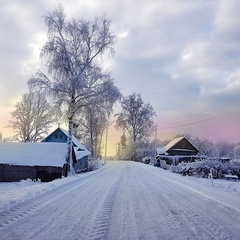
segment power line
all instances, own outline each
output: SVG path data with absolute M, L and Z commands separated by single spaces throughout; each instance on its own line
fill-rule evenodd
M 203 112 L 198 113 L 186 116 L 186 117 L 162 122 L 163 124 L 167 123 L 166 124 L 174 122 L 185 121 L 185 120 L 197 117 L 198 119 L 198 116 L 211 115 L 213 113 L 224 112 L 228 109 L 235 107 L 240 106 L 240 100 L 239 102 L 235 102 L 233 103 L 234 105 L 225 104 L 218 107 L 215 107 Z M 234 106 L 235 105 L 237 106 Z
M 228 110 L 230 110 L 240 106 L 240 101 L 236 101 L 238 102 L 233 102 L 230 106 L 229 103 L 225 104 L 222 105 L 218 107 L 212 108 L 204 112 L 202 112 L 186 116 L 187 117 L 172 120 L 159 123 L 159 129 L 165 129 L 177 127 L 186 126 L 195 124 L 213 119 L 218 117 L 224 114 Z M 237 112 L 240 110 L 240 108 L 236 110 L 238 111 Z

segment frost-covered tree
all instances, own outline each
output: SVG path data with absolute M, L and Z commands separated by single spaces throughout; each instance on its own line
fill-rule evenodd
M 121 103 L 122 110 L 119 114 L 117 119 L 116 126 L 118 128 L 123 129 L 127 131 L 131 137 L 131 140 L 134 142 L 138 141 L 137 140 L 150 135 L 154 128 L 154 126 L 153 117 L 156 115 L 154 111 L 152 106 L 148 103 L 148 104 L 144 103 L 142 99 L 140 94 L 133 93 L 133 94 L 127 97 L 124 97 Z
M 228 141 L 220 141 L 216 143 L 216 148 L 217 148 L 219 153 L 219 157 L 227 157 L 234 158 L 234 150 L 235 144 L 227 142 Z
M 35 142 L 40 140 L 49 133 L 51 126 L 55 120 L 54 113 L 52 110 L 52 107 L 47 100 L 44 94 L 40 92 L 34 92 L 30 90 L 28 93 L 23 94 L 20 100 L 15 104 L 15 110 L 11 114 L 12 119 L 9 122 L 9 127 L 13 128 L 13 129 L 16 134 L 12 139 L 23 142 Z
M 142 99 L 140 94 L 133 93 L 133 94 L 127 97 L 124 97 L 121 103 L 122 110 L 119 114 L 117 119 L 116 126 L 117 128 L 122 129 L 127 131 L 130 137 L 130 142 L 132 142 L 133 150 L 135 153 L 136 146 L 136 142 L 150 135 L 154 129 L 154 125 L 153 118 L 156 115 L 154 111 L 152 106 L 148 103 L 148 104 L 144 103 Z M 133 159 L 135 154 L 134 153 L 132 157 Z
M 102 144 L 103 133 L 106 127 L 107 118 L 106 117 L 96 106 L 92 105 L 87 105 L 83 110 L 81 114 L 78 118 L 79 125 L 77 133 L 78 131 L 78 137 L 84 141 L 86 145 L 89 149 L 93 158 L 98 157 L 100 157 Z
M 234 148 L 234 159 L 239 160 L 240 162 L 240 143 L 236 144 L 236 146 Z
M 129 159 L 131 154 L 129 150 L 130 150 L 130 143 L 127 138 L 125 134 L 125 133 L 124 131 L 120 138 L 120 142 L 118 144 L 118 156 L 116 156 L 120 159 Z
M 109 88 L 107 93 L 101 97 L 97 103 L 93 104 L 89 104 L 84 107 L 81 111 L 76 114 L 76 120 L 79 124 L 78 133 L 79 138 L 84 139 L 86 144 L 91 150 L 92 157 L 100 157 L 102 153 L 102 144 L 103 134 L 105 130 L 107 131 L 109 119 L 111 114 L 113 113 L 113 107 L 116 102 L 120 99 L 121 95 L 117 87 L 113 86 L 112 88 Z
M 122 134 L 120 142 L 121 146 L 122 149 L 125 150 L 127 146 L 127 139 L 124 132 L 122 133 L 124 134 Z
M 202 155 L 204 155 L 208 157 L 214 157 L 218 156 L 218 151 L 216 147 L 213 142 L 205 138 L 203 139 L 198 138 L 200 137 L 192 137 L 192 142 L 197 149 L 199 150 L 199 154 Z
M 95 104 L 102 95 L 107 93 L 114 85 L 109 73 L 104 71 L 102 66 L 103 54 L 108 51 L 113 52 L 113 47 L 116 37 L 110 31 L 111 22 L 103 16 L 92 21 L 81 19 L 77 19 L 67 20 L 65 16 L 63 7 L 59 5 L 57 9 L 49 13 L 44 17 L 48 32 L 48 39 L 41 51 L 41 58 L 45 61 L 48 71 L 48 75 L 39 70 L 30 80 L 30 84 L 46 89 L 55 101 L 55 106 L 64 111 L 67 115 L 69 129 L 68 138 L 68 149 L 66 163 L 68 170 L 66 174 L 73 171 L 72 160 L 72 143 L 73 121 L 77 111 L 88 104 Z
M 152 143 L 151 143 L 149 139 L 141 139 L 141 141 L 138 141 L 138 143 L 136 147 L 137 149 L 137 155 L 138 159 L 142 159 L 147 156 L 147 157 L 151 157 L 154 158 L 155 144 L 154 140 L 152 145 Z

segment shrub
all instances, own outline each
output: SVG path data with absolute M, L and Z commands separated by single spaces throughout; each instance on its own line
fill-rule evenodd
M 225 173 L 226 174 L 237 175 L 240 179 L 240 163 L 238 162 L 232 161 L 228 163 L 223 163 L 217 160 L 207 159 L 203 160 L 190 163 L 183 162 L 181 163 L 176 167 L 172 167 L 172 171 L 175 172 L 179 173 L 183 175 L 195 176 L 197 177 L 208 178 L 209 174 L 212 168 L 213 179 L 214 178 L 223 178 Z
M 88 160 L 88 171 L 92 171 L 98 169 L 103 165 L 103 161 L 99 159 L 96 159 L 92 158 Z

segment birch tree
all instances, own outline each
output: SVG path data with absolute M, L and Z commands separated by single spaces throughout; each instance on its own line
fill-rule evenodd
M 140 94 L 133 93 L 133 94 L 127 97 L 124 97 L 121 103 L 122 110 L 118 116 L 116 124 L 117 128 L 121 128 L 127 131 L 131 137 L 131 140 L 134 142 L 142 137 L 145 137 L 150 135 L 152 131 L 154 126 L 153 117 L 155 116 L 155 112 L 153 110 L 152 106 L 149 104 L 145 104 L 142 99 Z
M 132 158 L 135 158 L 136 154 L 135 150 L 137 141 L 141 140 L 141 139 L 149 136 L 152 132 L 154 128 L 154 125 L 153 118 L 155 115 L 155 113 L 152 106 L 149 104 L 144 103 L 142 99 L 140 94 L 133 93 L 133 94 L 127 97 L 126 98 L 125 96 L 121 102 L 122 111 L 119 113 L 116 124 L 116 127 L 127 131 L 130 137 L 130 141 L 132 145 L 133 152 Z
M 68 123 L 68 142 L 66 163 L 69 170 L 67 172 L 73 172 L 72 159 L 72 143 L 73 121 L 75 114 L 81 108 L 87 105 L 95 102 L 114 85 L 109 73 L 104 71 L 102 66 L 103 54 L 109 51 L 113 53 L 113 46 L 115 42 L 115 36 L 110 32 L 111 21 L 102 16 L 92 21 L 88 21 L 83 19 L 77 19 L 67 20 L 64 11 L 63 7 L 59 5 L 57 9 L 49 13 L 45 17 L 45 22 L 47 27 L 48 37 L 47 41 L 41 50 L 41 58 L 45 61 L 48 71 L 48 75 L 39 70 L 30 80 L 29 83 L 42 88 L 48 91 L 55 101 L 55 106 L 67 113 Z
M 102 111 L 95 106 L 93 105 L 89 105 L 84 108 L 84 109 L 78 119 L 79 123 L 79 127 L 78 134 L 81 137 L 85 137 L 85 141 L 87 146 L 88 146 L 90 151 L 93 158 L 98 157 L 101 155 L 101 149 L 103 133 L 106 126 L 106 121 L 107 121 L 106 117 Z
M 102 148 L 102 140 L 104 131 L 107 130 L 110 116 L 113 112 L 113 107 L 116 102 L 122 97 L 117 87 L 113 86 L 112 88 L 108 89 L 108 92 L 102 96 L 96 104 L 89 104 L 85 107 L 84 107 L 82 111 L 77 114 L 76 120 L 79 124 L 79 130 L 78 134 L 80 137 L 83 136 L 85 137 L 85 141 L 90 148 L 92 157 L 100 157 Z
M 9 127 L 13 128 L 15 135 L 12 139 L 23 142 L 35 142 L 40 140 L 50 132 L 50 128 L 55 120 L 54 113 L 51 106 L 47 100 L 44 94 L 40 92 L 34 92 L 30 90 L 29 92 L 22 95 L 21 99 L 17 102 L 15 106 L 15 110 L 11 114 L 11 118 L 12 118 L 9 122 Z

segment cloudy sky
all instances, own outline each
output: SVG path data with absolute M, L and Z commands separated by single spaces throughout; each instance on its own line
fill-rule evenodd
M 223 140 L 234 142 L 240 142 L 240 11 L 240 0 L 234 0 L 120 0 L 62 0 L 57 1 L 41 0 L 1 0 L 0 17 L 0 119 L 0 131 L 6 137 L 11 135 L 10 129 L 5 128 L 15 103 L 23 93 L 27 91 L 26 82 L 29 76 L 41 66 L 39 59 L 39 52 L 46 38 L 46 29 L 44 25 L 43 16 L 60 2 L 64 7 L 68 17 L 91 19 L 104 14 L 112 20 L 112 31 L 119 37 L 115 47 L 115 55 L 107 59 L 106 64 L 122 94 L 126 96 L 134 92 L 141 94 L 143 101 L 152 105 L 157 115 L 154 120 L 158 125 L 158 138 L 163 140 L 179 133 L 187 133 L 214 141 Z M 113 130 L 109 133 L 113 149 L 114 143 L 113 135 L 117 137 Z

